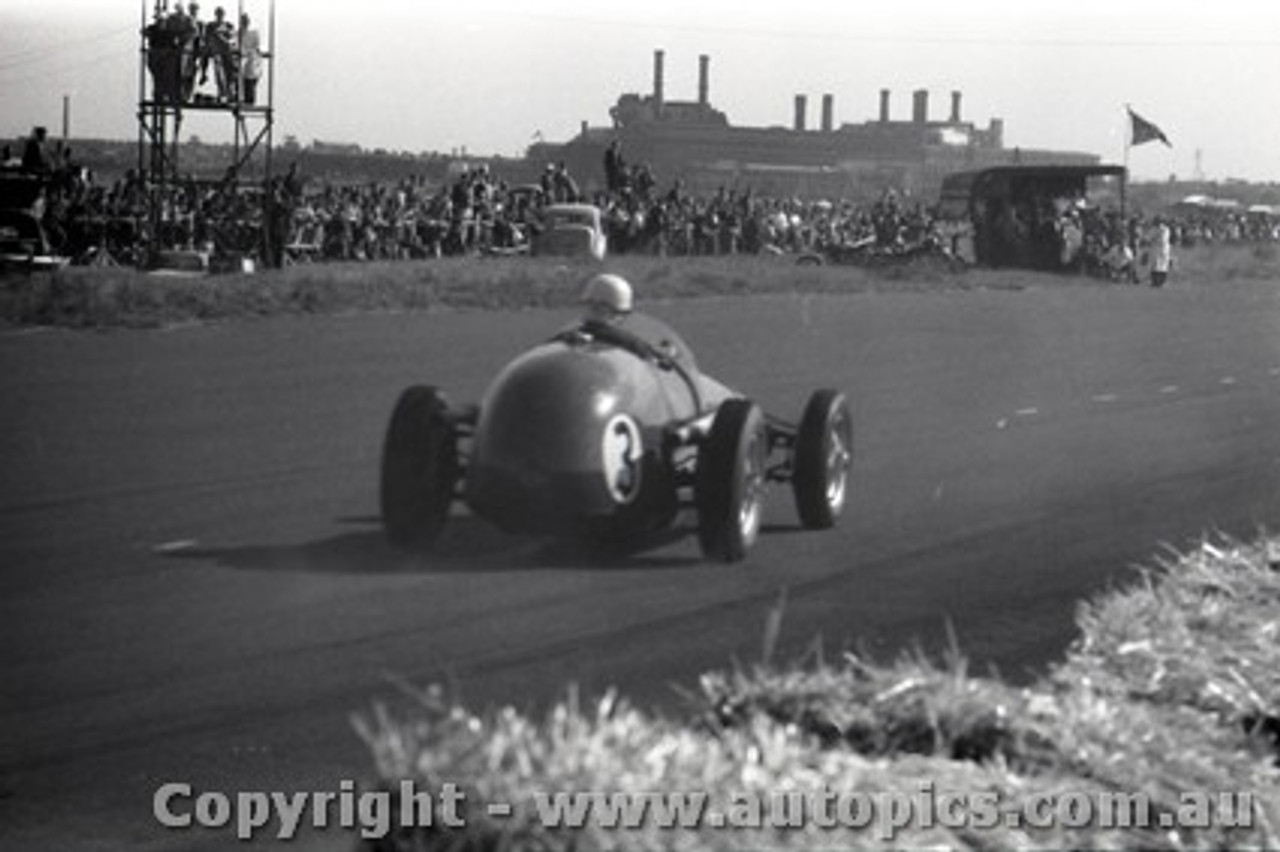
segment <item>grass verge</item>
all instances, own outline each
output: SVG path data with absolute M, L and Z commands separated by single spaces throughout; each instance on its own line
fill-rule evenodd
M 151 328 L 190 322 L 219 321 L 278 315 L 335 314 L 350 312 L 521 309 L 573 304 L 584 280 L 599 266 L 522 258 L 449 258 L 441 260 L 301 265 L 249 275 L 236 274 L 205 277 L 171 277 L 146 274 L 127 268 L 70 268 L 50 274 L 0 276 L 0 323 L 91 328 Z M 627 276 L 646 300 L 725 295 L 788 293 L 932 292 L 977 289 L 1017 290 L 1031 287 L 1112 286 L 1094 279 L 1010 270 L 970 270 L 954 272 L 930 263 L 872 269 L 849 267 L 798 267 L 792 257 L 672 258 L 621 256 L 608 260 L 607 268 Z M 1174 286 L 1280 279 L 1280 254 L 1271 246 L 1255 247 L 1208 247 L 1186 253 L 1173 278 Z
M 378 707 L 355 722 L 388 789 L 409 778 L 425 790 L 458 783 L 468 796 L 467 827 L 399 830 L 365 845 L 376 852 L 429 849 L 656 850 L 939 848 L 1278 849 L 1280 840 L 1280 538 L 1264 538 L 1254 544 L 1205 544 L 1193 552 L 1163 560 L 1137 583 L 1080 605 L 1078 638 L 1062 660 L 1035 684 L 1024 689 L 969 674 L 960 655 L 936 662 L 915 654 L 885 665 L 846 655 L 839 663 L 741 669 L 705 675 L 686 719 L 646 714 L 611 695 L 585 708 L 571 695 L 538 721 L 509 709 L 478 715 L 450 702 L 435 688 L 415 696 L 411 709 Z M 776 797 L 786 791 L 882 797 L 889 793 L 914 803 L 910 821 L 887 824 L 884 809 L 867 826 L 776 825 L 777 812 L 740 813 L 748 827 L 662 828 L 652 818 L 637 828 L 608 828 L 593 819 L 574 829 L 549 826 L 538 811 L 539 796 L 551 791 L 707 792 L 713 797 Z M 924 793 L 973 795 L 967 826 L 946 815 L 925 817 Z M 1065 802 L 1077 808 L 1055 824 L 1029 826 L 1025 808 L 1040 802 L 1035 821 Z M 1249 793 L 1251 814 L 1216 812 L 1224 792 Z M 490 818 L 485 806 L 493 801 L 512 804 L 511 817 Z

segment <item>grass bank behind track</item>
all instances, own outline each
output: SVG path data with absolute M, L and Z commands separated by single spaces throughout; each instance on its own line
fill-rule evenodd
M 770 293 L 930 292 L 975 289 L 1017 290 L 1032 287 L 1118 287 L 1092 278 L 1018 271 L 974 269 L 950 271 L 932 262 L 872 269 L 843 266 L 798 267 L 793 257 L 669 258 L 617 256 L 600 265 L 525 258 L 451 258 L 418 261 L 310 264 L 252 274 L 182 277 L 147 274 L 128 268 L 68 268 L 56 273 L 0 276 L 0 323 L 89 328 L 150 328 L 191 322 L 222 321 L 278 315 L 335 314 L 354 312 L 455 310 L 513 310 L 575 303 L 584 279 L 599 268 L 627 275 L 644 300 Z M 1280 281 L 1280 252 L 1273 246 L 1202 247 L 1182 254 L 1171 287 L 1210 287 L 1237 281 Z

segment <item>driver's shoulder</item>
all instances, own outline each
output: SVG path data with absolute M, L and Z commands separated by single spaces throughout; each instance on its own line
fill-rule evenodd
M 633 312 L 626 316 L 620 326 L 628 332 L 638 337 L 663 354 L 687 363 L 692 364 L 693 356 L 691 349 L 681 336 L 668 323 L 642 312 Z

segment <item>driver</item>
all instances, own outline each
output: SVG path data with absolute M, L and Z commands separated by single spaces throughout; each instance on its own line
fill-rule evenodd
M 698 369 L 692 351 L 681 337 L 670 326 L 651 316 L 633 310 L 634 300 L 632 287 L 622 276 L 611 273 L 601 273 L 592 277 L 587 283 L 582 296 L 585 312 L 578 330 L 589 338 L 622 346 L 659 362 L 668 362 L 696 385 L 703 410 L 714 409 L 725 400 L 740 395 Z

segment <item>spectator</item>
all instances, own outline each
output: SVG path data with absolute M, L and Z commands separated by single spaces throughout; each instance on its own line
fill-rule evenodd
M 1156 217 L 1149 235 L 1150 243 L 1149 247 L 1151 268 L 1150 275 L 1150 283 L 1153 288 L 1161 288 L 1166 282 L 1172 261 L 1171 244 L 1171 231 L 1163 217 Z
M 1064 213 L 1059 220 L 1059 234 L 1061 245 L 1059 260 L 1060 266 L 1065 269 L 1073 269 L 1077 268 L 1079 256 L 1084 244 L 1085 235 L 1078 210 L 1071 208 Z
M 620 192 L 626 184 L 626 165 L 621 152 L 621 142 L 617 139 L 613 139 L 605 151 L 603 164 L 606 178 L 607 189 L 611 193 Z
M 236 34 L 232 25 L 225 17 L 225 10 L 220 6 L 215 9 L 213 20 L 204 25 L 203 30 L 201 68 L 201 81 L 207 79 L 208 63 L 213 62 L 217 97 L 220 102 L 229 102 L 235 99 L 237 73 L 233 53 Z
M 48 150 L 46 128 L 42 126 L 36 126 L 25 144 L 22 160 L 22 169 L 26 172 L 43 176 L 49 176 L 53 170 L 53 161 Z
M 239 36 L 242 88 L 240 95 L 244 104 L 255 105 L 258 85 L 262 74 L 263 56 L 259 32 L 251 27 L 250 16 L 243 12 L 240 17 Z
M 153 83 L 153 98 L 160 103 L 177 103 L 181 98 L 181 44 L 179 30 L 181 26 L 181 19 L 173 15 L 164 15 L 158 7 L 155 19 L 144 30 L 147 54 L 146 59 Z
M 562 161 L 556 164 L 552 179 L 552 198 L 559 203 L 569 203 L 576 202 L 580 197 L 579 187 L 567 170 L 566 164 Z
M 180 3 L 176 5 L 169 19 L 168 27 L 176 43 L 179 54 L 180 97 L 183 102 L 189 102 L 194 95 L 197 81 L 201 39 L 201 28 L 198 18 L 199 3 L 191 2 L 185 12 Z

